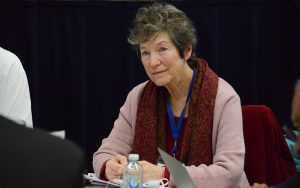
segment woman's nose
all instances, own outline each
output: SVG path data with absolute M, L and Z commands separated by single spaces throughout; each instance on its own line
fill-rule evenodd
M 155 67 L 160 64 L 160 59 L 158 55 L 159 54 L 153 53 L 151 56 L 150 61 L 150 65 L 151 67 Z

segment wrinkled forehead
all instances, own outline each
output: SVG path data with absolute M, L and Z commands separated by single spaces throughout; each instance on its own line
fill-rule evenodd
M 162 33 L 157 33 L 150 38 L 146 41 L 140 43 L 140 49 L 146 48 L 160 44 L 164 44 L 162 43 L 169 44 L 173 44 L 168 33 L 164 32 L 160 32 Z

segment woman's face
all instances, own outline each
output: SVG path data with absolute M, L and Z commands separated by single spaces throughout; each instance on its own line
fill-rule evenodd
M 298 89 L 294 94 L 294 96 L 292 102 L 292 108 L 291 119 L 293 123 L 293 124 L 300 132 L 300 89 Z
M 186 63 L 187 58 L 181 58 L 177 49 L 170 39 L 168 33 L 160 33 L 152 37 L 148 42 L 140 43 L 140 47 L 141 59 L 146 72 L 150 79 L 158 86 L 166 86 L 172 82 L 176 77 L 180 71 L 182 71 Z

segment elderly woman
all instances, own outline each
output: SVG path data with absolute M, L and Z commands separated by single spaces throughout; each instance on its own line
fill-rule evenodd
M 196 30 L 191 20 L 186 16 L 184 12 L 169 4 L 155 4 L 138 9 L 128 40 L 138 54 L 150 80 L 137 86 L 129 93 L 124 105 L 120 108 L 120 113 L 108 138 L 104 139 L 101 146 L 95 153 L 93 159 L 93 166 L 96 174 L 101 178 L 114 179 L 122 176 L 122 171 L 127 162 L 126 156 L 130 153 L 139 153 L 144 172 L 144 182 L 151 180 L 157 180 L 165 177 L 170 179 L 170 186 L 174 186 L 174 182 L 166 167 L 156 165 L 158 158 L 157 146 L 164 149 L 186 165 L 187 170 L 197 187 L 206 188 L 204 187 L 215 188 L 225 187 L 232 188 L 245 188 L 249 185 L 243 169 L 245 151 L 243 135 L 241 107 L 239 97 L 232 87 L 209 68 L 205 60 L 195 57 L 196 37 Z

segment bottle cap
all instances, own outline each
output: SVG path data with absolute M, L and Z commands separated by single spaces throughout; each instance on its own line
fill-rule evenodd
M 139 155 L 137 154 L 129 154 L 128 159 L 130 161 L 138 161 L 139 159 Z

